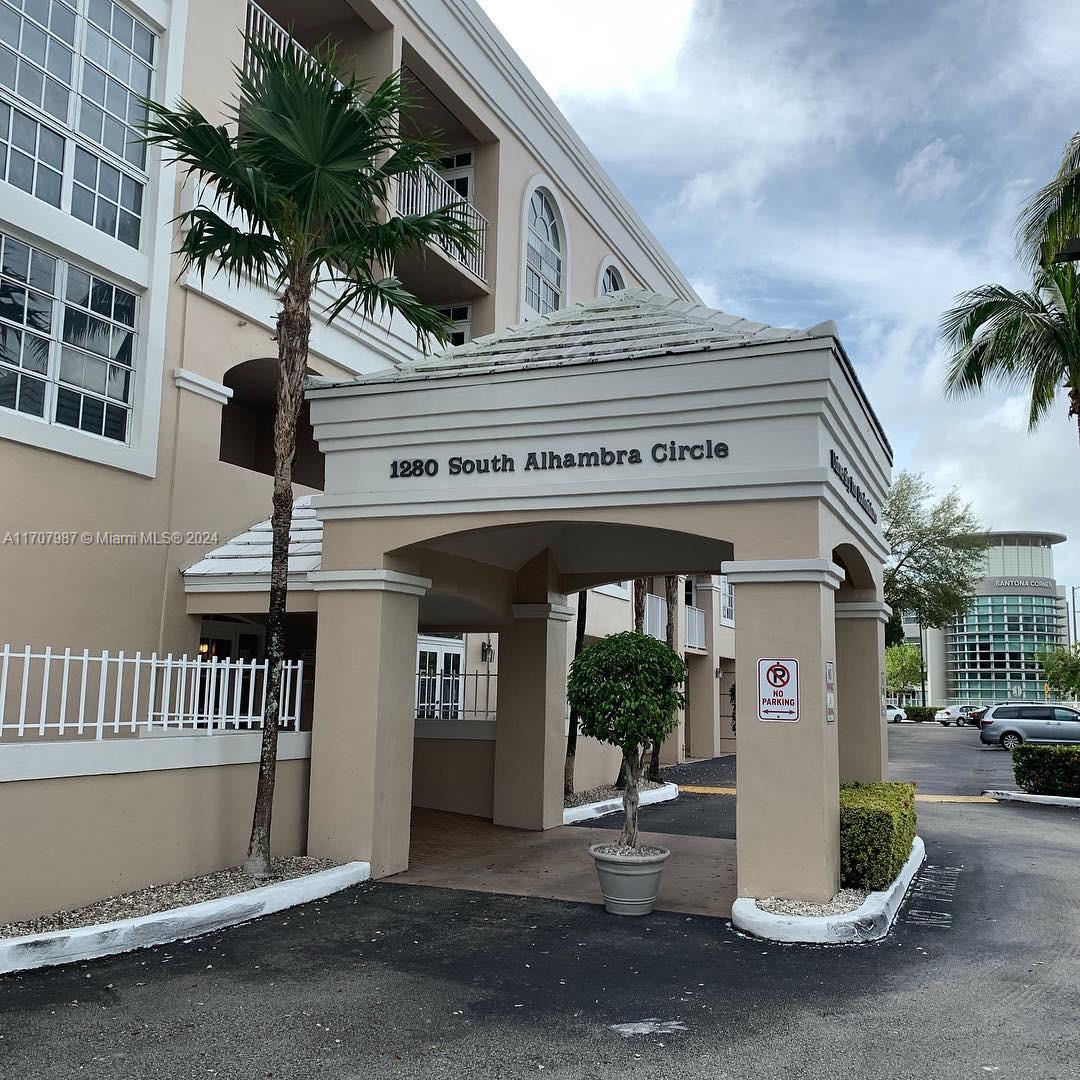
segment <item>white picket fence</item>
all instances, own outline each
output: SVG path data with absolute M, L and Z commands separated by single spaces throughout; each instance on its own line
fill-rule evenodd
M 269 666 L 267 661 L 149 655 L 63 650 L 32 651 L 30 645 L 18 650 L 7 643 L 0 652 L 0 737 L 80 737 L 97 739 L 160 732 L 216 733 L 262 728 L 269 682 Z M 284 662 L 280 692 L 280 728 L 299 731 L 303 688 L 303 660 Z

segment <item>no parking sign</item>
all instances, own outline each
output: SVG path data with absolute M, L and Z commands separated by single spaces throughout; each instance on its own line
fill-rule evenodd
M 799 677 L 798 660 L 790 658 L 760 658 L 758 662 L 758 717 L 761 721 L 798 722 L 800 705 L 799 692 Z

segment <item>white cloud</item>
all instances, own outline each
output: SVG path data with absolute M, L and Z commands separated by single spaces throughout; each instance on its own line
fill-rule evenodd
M 938 199 L 961 184 L 964 179 L 964 172 L 947 150 L 944 140 L 937 138 L 917 151 L 902 165 L 897 174 L 896 189 L 899 194 L 920 200 Z
M 693 0 L 667 0 L 659 18 L 656 5 L 646 0 L 547 0 L 540 6 L 516 0 L 481 0 L 482 6 L 550 95 L 557 98 L 566 95 L 607 97 L 619 94 L 636 97 L 672 86 L 676 76 L 676 61 L 689 26 Z

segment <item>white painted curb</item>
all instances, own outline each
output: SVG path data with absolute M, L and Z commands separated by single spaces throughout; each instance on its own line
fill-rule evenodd
M 14 938 L 0 939 L 0 974 L 97 958 L 201 935 L 325 897 L 370 878 L 370 863 L 351 862 L 346 864 L 228 896 L 124 920 Z
M 564 808 L 563 817 L 564 825 L 605 816 L 623 810 L 622 797 L 567 808 Z M 639 805 L 644 806 L 670 801 L 678 797 L 679 787 L 672 783 L 665 783 L 660 787 L 640 792 Z
M 983 794 L 996 800 L 1001 801 L 1080 808 L 1080 798 L 1076 797 L 1041 795 L 1018 791 L 994 790 L 985 790 Z
M 764 939 L 781 942 L 825 944 L 848 944 L 878 940 L 887 934 L 915 874 L 926 857 L 922 838 L 915 836 L 909 857 L 897 878 L 888 889 L 870 893 L 857 909 L 841 915 L 819 916 L 799 916 L 775 914 L 759 909 L 755 898 L 741 897 L 735 900 L 732 909 L 732 923 L 738 929 Z

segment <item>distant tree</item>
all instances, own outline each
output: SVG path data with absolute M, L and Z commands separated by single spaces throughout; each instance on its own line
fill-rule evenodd
M 941 334 L 951 357 L 945 383 L 946 397 L 961 397 L 981 392 L 987 384 L 996 383 L 1022 390 L 1030 396 L 1028 415 L 1029 430 L 1034 430 L 1054 406 L 1059 390 L 1068 391 L 1068 416 L 1076 422 L 1080 434 L 1080 294 L 1075 263 L 1058 263 L 1036 269 L 1031 291 L 1015 291 L 998 284 L 983 285 L 957 297 L 957 303 L 941 317 Z
M 1077 259 L 1080 255 L 1080 145 L 1080 132 L 1076 132 L 1067 143 L 1056 175 L 1028 201 L 1021 213 L 1017 228 L 1018 240 L 1018 252 L 1032 268 L 1064 259 Z
M 1036 655 L 1046 681 L 1054 692 L 1062 697 L 1072 700 L 1080 699 L 1080 644 L 1071 646 L 1049 646 L 1040 650 Z
M 633 583 L 633 598 L 634 630 L 638 633 L 644 633 L 644 626 L 646 602 L 646 596 L 648 588 L 648 578 L 634 578 Z
M 675 646 L 676 629 L 679 598 L 678 591 L 679 576 L 669 575 L 665 577 L 666 615 L 666 643 L 670 649 L 674 650 Z M 650 761 L 647 773 L 647 779 L 652 782 L 657 782 L 661 781 L 660 766 L 660 745 L 653 742 L 650 752 Z
M 920 685 L 922 674 L 922 654 L 920 649 L 912 644 L 903 643 L 888 646 L 885 651 L 885 670 L 886 688 L 890 694 L 899 695 L 910 692 Z
M 894 481 L 882 509 L 883 536 L 889 548 L 883 580 L 885 601 L 894 609 L 894 624 L 898 625 L 901 612 L 913 616 L 925 626 L 938 627 L 967 610 L 983 568 L 988 538 L 984 528 L 970 507 L 955 489 L 934 502 L 932 486 L 920 475 L 901 472 Z

